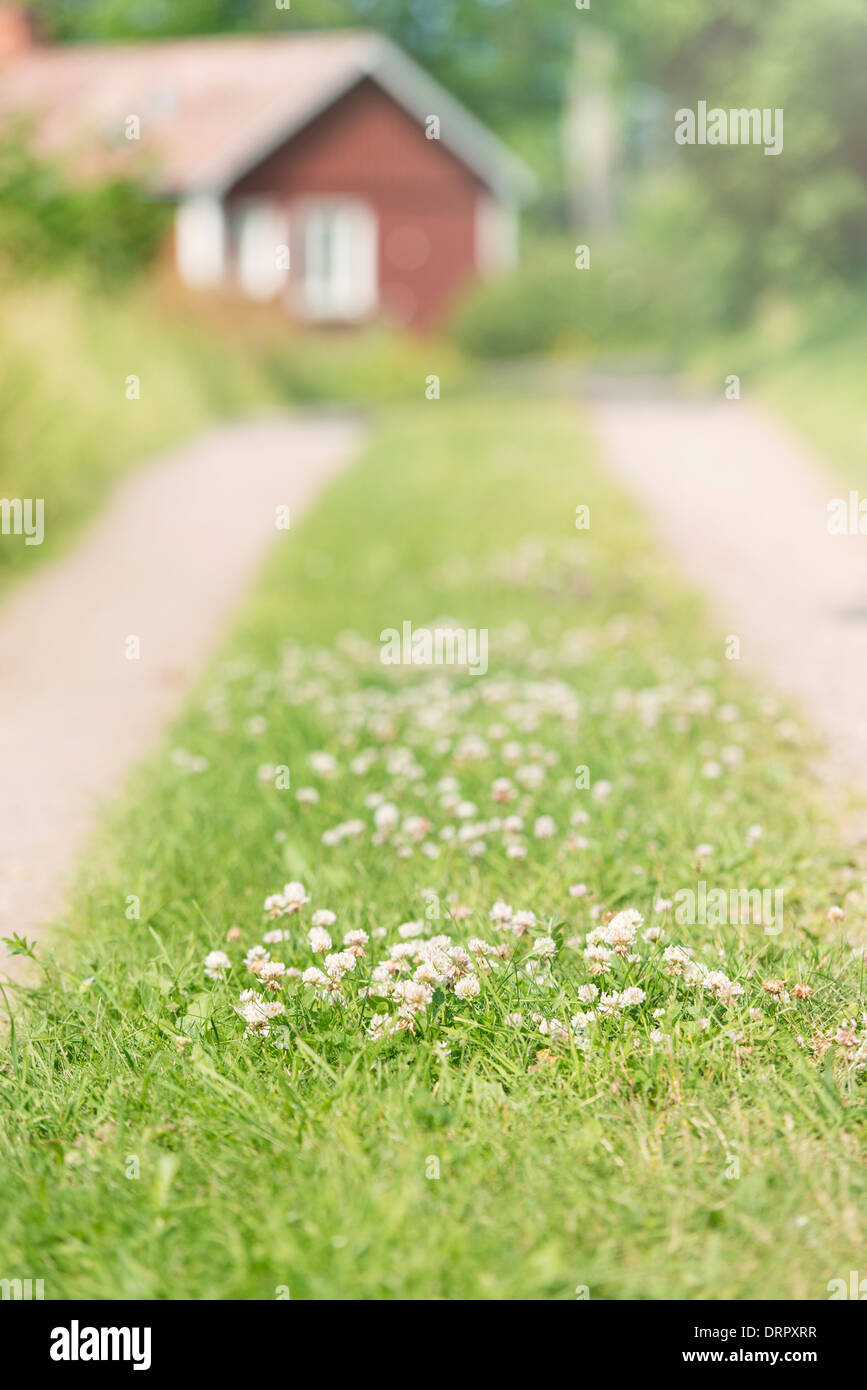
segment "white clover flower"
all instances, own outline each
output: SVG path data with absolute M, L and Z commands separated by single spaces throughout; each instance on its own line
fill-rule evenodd
M 257 945 L 249 949 L 243 963 L 254 973 L 258 973 L 262 966 L 269 958 L 269 954 L 263 946 Z
M 413 1013 L 422 1013 L 431 1001 L 433 991 L 429 985 L 415 980 L 404 980 L 397 983 L 394 988 L 394 996 L 402 1001 L 403 1009 Z
M 480 984 L 477 977 L 467 973 L 457 980 L 454 986 L 455 995 L 461 1000 L 465 1000 L 477 997 L 480 993 Z
M 318 803 L 320 798 L 319 793 L 315 788 L 305 787 L 299 789 L 295 796 L 300 805 L 312 805 Z
M 587 946 L 582 955 L 587 964 L 591 975 L 597 975 L 606 973 L 610 967 L 611 952 L 604 946 L 594 943 Z
M 732 982 L 723 971 L 708 971 L 703 977 L 702 983 L 704 988 L 723 1003 L 732 1003 L 736 997 L 743 993 L 743 986 L 736 982 Z
M 392 803 L 387 802 L 378 806 L 374 814 L 374 824 L 377 830 L 384 833 L 390 833 L 396 829 L 400 820 L 400 813 L 398 807 Z
M 599 992 L 598 987 L 593 984 L 584 984 L 577 991 L 577 996 L 580 1002 L 587 1004 L 593 1003 L 597 999 Z
M 513 914 L 511 925 L 512 929 L 516 935 L 520 936 L 528 933 L 536 927 L 537 921 L 535 913 L 531 910 L 521 910 Z
M 494 946 L 480 938 L 469 938 L 467 945 L 467 949 L 473 956 L 482 957 L 494 953 L 496 948 Z
M 267 1018 L 261 1003 L 257 1000 L 253 1000 L 245 1003 L 240 1011 L 241 1015 L 249 1025 L 254 1026 L 265 1022 Z
M 513 915 L 513 910 L 511 906 L 502 901 L 495 902 L 490 910 L 489 915 L 492 921 L 500 923 L 508 923 L 511 919 Z
M 551 815 L 542 815 L 535 820 L 534 827 L 534 836 L 538 839 L 543 839 L 552 838 L 556 833 L 557 828 L 556 823 Z
M 600 938 L 619 955 L 624 955 L 633 942 L 638 929 L 642 926 L 644 920 L 640 913 L 633 909 L 626 909 L 616 914 L 604 927 L 593 930 L 587 940 Z
M 260 979 L 266 982 L 279 980 L 285 974 L 286 968 L 285 963 L 280 961 L 271 960 L 263 962 L 258 972 Z
M 721 971 L 709 971 L 704 980 L 704 985 L 707 990 L 715 995 L 720 989 L 728 987 L 731 983 L 727 976 Z
M 327 928 L 334 925 L 337 920 L 336 914 L 332 911 L 325 909 L 319 909 L 312 914 L 311 921 L 313 926 L 318 927 Z
M 287 912 L 291 914 L 298 912 L 310 900 L 303 885 L 295 880 L 284 885 L 283 892 Z
M 539 1024 L 539 1031 L 543 1036 L 547 1036 L 552 1042 L 559 1043 L 568 1041 L 569 1037 L 569 1031 L 565 1025 L 560 1021 L 556 1019 L 547 1019 L 543 1018 Z
M 426 927 L 424 920 L 417 920 L 403 923 L 397 927 L 398 935 L 405 940 L 416 938 L 424 934 Z
M 544 936 L 535 940 L 532 948 L 533 954 L 538 956 L 542 959 L 549 959 L 556 955 L 557 949 L 557 945 L 554 939 L 549 936 Z
M 356 929 L 346 932 L 343 939 L 343 944 L 347 949 L 351 949 L 356 955 L 364 955 L 366 947 L 369 941 L 368 933 L 361 929 Z
M 206 976 L 214 980 L 224 979 L 226 971 L 232 966 L 227 954 L 220 950 L 214 950 L 207 955 L 204 962 L 204 971 Z
M 319 954 L 323 954 L 331 950 L 332 944 L 332 938 L 325 928 L 321 927 L 311 927 L 307 934 L 310 947 L 313 952 Z
M 356 963 L 356 956 L 350 950 L 326 955 L 324 963 L 326 971 L 331 979 L 340 979 L 345 974 L 355 969 Z
M 688 949 L 678 945 L 670 945 L 663 950 L 663 958 L 666 974 L 673 977 L 683 976 L 686 968 L 690 963 L 690 955 Z
M 331 754 L 318 750 L 311 753 L 308 758 L 309 766 L 319 775 L 326 778 L 334 777 L 338 770 L 337 760 Z
M 642 989 L 636 986 L 630 986 L 622 991 L 618 997 L 618 1007 L 623 1008 L 633 1006 L 642 1003 L 646 1000 L 646 992 Z
M 570 886 L 568 890 L 570 897 L 579 898 L 585 896 L 588 890 L 586 884 L 578 883 Z
M 417 815 L 405 818 L 403 825 L 403 831 L 416 843 L 422 841 L 432 828 L 432 822 L 424 816 Z

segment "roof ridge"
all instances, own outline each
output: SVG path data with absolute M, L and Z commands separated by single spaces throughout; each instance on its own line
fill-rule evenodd
M 290 43 L 302 40 L 368 39 L 375 40 L 384 37 L 374 29 L 366 27 L 339 27 L 332 29 L 300 29 L 289 33 L 274 31 L 216 33 L 100 40 L 72 40 L 57 42 L 38 42 L 19 56 L 28 58 L 70 53 L 117 51 L 123 49 L 140 53 L 145 50 L 163 49 L 167 47 L 222 46 L 239 43 Z

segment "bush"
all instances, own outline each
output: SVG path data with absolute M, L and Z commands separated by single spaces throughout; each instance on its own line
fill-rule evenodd
M 564 351 L 583 353 L 650 353 L 676 359 L 707 335 L 734 325 L 748 312 L 750 301 L 741 267 L 748 262 L 748 250 L 737 228 L 707 217 L 700 190 L 681 181 L 654 187 L 623 217 L 622 230 L 612 239 L 592 238 L 588 268 L 577 269 L 575 251 L 578 236 L 564 232 L 560 242 L 527 247 L 520 271 L 510 278 L 481 284 L 464 299 L 452 322 L 452 334 L 461 348 L 476 357 L 499 358 Z
M 522 356 L 547 352 L 558 346 L 578 345 L 580 340 L 578 298 L 580 272 L 571 268 L 567 247 L 565 253 L 549 250 L 532 258 L 517 275 L 480 284 L 463 299 L 452 322 L 452 335 L 461 349 L 473 356 L 494 358 Z
M 151 200 L 138 185 L 123 179 L 77 188 L 67 186 L 57 168 L 34 159 L 22 138 L 7 138 L 0 142 L 0 267 L 20 278 L 45 276 L 74 269 L 83 270 L 92 282 L 112 288 L 133 276 L 156 255 L 167 228 L 169 207 Z

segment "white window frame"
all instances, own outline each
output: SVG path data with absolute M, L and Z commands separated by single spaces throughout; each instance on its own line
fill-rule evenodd
M 277 252 L 280 245 L 288 245 L 289 221 L 287 208 L 273 199 L 265 197 L 252 197 L 235 200 L 232 205 L 233 228 L 235 244 L 235 277 L 246 297 L 258 300 L 268 300 L 277 296 L 286 283 L 287 271 L 277 265 Z
M 196 195 L 184 199 L 178 204 L 175 214 L 175 254 L 178 273 L 184 284 L 195 289 L 209 288 L 221 282 L 225 272 L 225 218 L 223 204 L 218 198 L 208 195 Z
M 306 199 L 292 205 L 291 213 L 303 270 L 293 296 L 295 307 L 305 318 L 316 321 L 356 321 L 372 316 L 378 305 L 378 222 L 374 210 L 360 198 L 334 196 L 326 198 Z M 327 231 L 331 238 L 330 265 L 324 263 L 324 235 Z
M 518 263 L 518 220 L 516 207 L 503 202 L 490 194 L 483 194 L 477 199 L 475 214 L 475 257 L 477 269 L 482 276 L 489 277 L 500 275 L 515 269 Z

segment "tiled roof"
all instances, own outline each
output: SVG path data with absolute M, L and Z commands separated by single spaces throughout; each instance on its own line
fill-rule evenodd
M 0 64 L 0 116 L 27 114 L 36 149 L 47 156 L 62 155 L 82 176 L 147 169 L 160 190 L 169 193 L 223 189 L 367 74 L 421 119 L 435 113 L 443 119 L 443 141 L 493 188 L 511 197 L 527 192 L 531 176 L 494 136 L 387 39 L 370 31 L 300 32 L 289 36 L 223 37 L 116 44 L 35 47 Z M 130 115 L 140 119 L 141 140 L 125 139 L 125 123 Z

